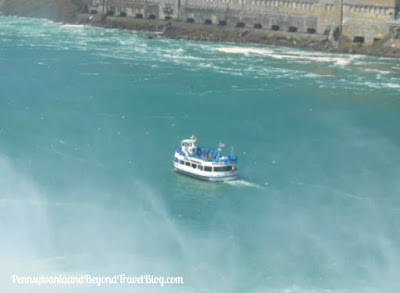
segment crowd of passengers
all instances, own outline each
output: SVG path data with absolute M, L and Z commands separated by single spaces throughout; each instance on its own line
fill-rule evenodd
M 194 149 L 193 154 L 189 154 L 192 156 L 196 158 L 201 159 L 205 161 L 214 161 L 216 162 L 221 161 L 228 162 L 233 161 L 237 161 L 237 157 L 235 156 L 227 156 L 223 158 L 225 159 L 221 159 L 222 157 L 219 151 L 201 147 L 196 147 L 198 148 Z M 185 154 L 180 146 L 177 150 L 177 151 L 180 155 L 185 156 Z

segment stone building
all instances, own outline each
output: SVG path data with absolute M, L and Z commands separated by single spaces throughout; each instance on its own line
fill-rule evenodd
M 344 1 L 343 6 L 343 12 L 342 31 L 343 35 L 347 36 L 353 39 L 354 41 L 370 43 L 382 39 L 389 31 L 389 23 L 395 20 L 397 15 L 400 1 L 396 0 L 353 0 L 351 1 Z
M 395 21 L 399 16 L 400 0 L 92 0 L 89 9 L 92 13 L 109 14 L 140 18 L 158 18 L 162 19 L 179 18 L 188 22 L 221 25 L 230 25 L 240 27 L 247 27 L 262 28 L 279 31 L 298 32 L 311 34 L 315 33 L 323 35 L 328 35 L 334 38 L 340 34 L 348 37 L 357 42 L 370 44 L 383 38 L 388 34 L 390 27 L 389 23 Z
M 141 18 L 157 18 L 161 19 L 170 18 L 179 18 L 179 0 L 91 0 L 90 4 L 88 9 L 91 14 L 96 13 L 103 14 Z

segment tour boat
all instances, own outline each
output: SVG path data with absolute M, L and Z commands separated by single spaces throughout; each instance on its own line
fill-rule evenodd
M 231 155 L 226 156 L 222 155 L 222 150 L 225 146 L 224 144 L 220 143 L 217 150 L 196 146 L 197 139 L 194 135 L 187 139 L 182 140 L 181 145 L 175 152 L 173 161 L 174 169 L 176 172 L 191 176 L 199 179 L 211 181 L 227 181 L 236 180 L 238 177 L 238 173 L 236 165 L 238 161 L 238 157 Z

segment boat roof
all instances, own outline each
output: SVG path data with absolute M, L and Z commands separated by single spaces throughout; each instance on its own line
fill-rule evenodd
M 182 140 L 182 143 L 188 142 L 191 143 L 195 143 L 197 140 L 197 136 L 196 138 L 193 134 L 189 139 L 186 139 Z
M 184 142 L 194 142 L 192 143 L 196 142 L 196 140 L 190 139 L 185 139 L 181 141 Z

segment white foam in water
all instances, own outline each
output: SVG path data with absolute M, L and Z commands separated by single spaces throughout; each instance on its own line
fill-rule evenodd
M 235 186 L 239 186 L 250 187 L 259 189 L 263 189 L 263 187 L 255 183 L 240 179 L 240 180 L 229 181 L 225 181 L 224 183 Z
M 377 73 L 386 75 L 387 74 L 392 74 L 396 72 L 384 70 L 372 69 L 364 69 L 364 71 L 369 72 Z
M 368 87 L 378 89 L 382 87 L 379 85 L 380 84 L 370 82 L 364 82 L 363 84 L 367 86 Z
M 273 51 L 271 50 L 261 49 L 253 48 L 235 47 L 223 47 L 221 48 L 216 48 L 217 51 L 228 53 L 233 53 L 238 54 L 236 53 L 247 54 L 254 54 L 265 55 L 269 55 L 273 54 Z
M 382 89 L 386 88 L 387 89 L 400 89 L 400 85 L 399 84 L 391 83 L 378 83 L 368 82 L 364 82 L 363 84 L 370 88 L 378 89 Z
M 70 24 L 66 24 L 62 25 L 62 27 L 71 28 L 83 28 L 87 27 L 86 25 Z
M 400 85 L 399 84 L 389 83 L 386 83 L 382 84 L 384 87 L 396 89 L 400 89 Z
M 327 63 L 333 63 L 339 66 L 344 66 L 349 64 L 355 59 L 364 58 L 358 55 L 352 56 L 345 56 L 341 57 L 329 55 L 327 54 L 323 55 L 320 53 L 310 53 L 298 51 L 279 52 L 267 49 L 263 49 L 247 47 L 221 47 L 214 49 L 220 52 L 238 54 L 244 54 L 246 55 L 253 54 L 265 56 L 280 60 L 285 59 L 300 61 L 318 62 Z

